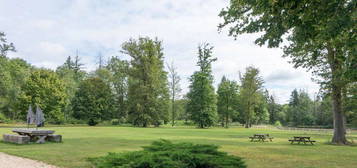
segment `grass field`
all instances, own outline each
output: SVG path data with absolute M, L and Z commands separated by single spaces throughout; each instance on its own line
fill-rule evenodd
M 161 138 L 178 142 L 189 142 L 207 144 L 215 144 L 221 146 L 221 150 L 225 151 L 231 154 L 243 157 L 249 168 L 263 167 L 268 168 L 288 167 L 309 168 L 315 167 L 330 168 L 336 167 L 345 168 L 357 168 L 357 146 L 342 146 L 328 145 L 327 142 L 331 139 L 331 135 L 318 133 L 319 132 L 287 131 L 272 129 L 256 129 L 234 128 L 226 129 L 222 128 L 200 129 L 185 127 L 171 128 L 167 127 L 159 128 L 108 127 L 51 127 L 57 134 L 62 134 L 64 142 L 60 143 L 33 144 L 27 145 L 17 145 L 0 142 L 0 152 L 4 152 L 10 154 L 43 161 L 47 163 L 63 167 L 73 168 L 88 167 L 92 167 L 87 161 L 87 157 L 94 157 L 106 155 L 109 152 L 120 152 L 136 150 L 140 150 L 142 146 L 148 145 L 153 141 Z M 289 145 L 288 138 L 297 135 L 308 135 L 317 141 L 316 145 Z M 270 133 L 274 138 L 274 142 L 249 142 L 248 137 L 256 133 Z M 0 134 L 11 133 L 11 128 L 0 128 Z M 357 141 L 357 132 L 348 135 L 350 140 Z

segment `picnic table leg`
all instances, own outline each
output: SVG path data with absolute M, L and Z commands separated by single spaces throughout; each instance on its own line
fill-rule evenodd
M 45 138 L 48 136 L 45 135 L 43 136 L 39 136 L 39 139 L 35 142 L 38 143 L 45 143 Z

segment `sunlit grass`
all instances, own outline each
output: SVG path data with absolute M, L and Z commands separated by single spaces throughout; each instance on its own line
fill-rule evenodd
M 15 155 L 43 161 L 52 164 L 64 167 L 88 167 L 92 166 L 87 161 L 87 157 L 94 157 L 106 155 L 109 152 L 119 152 L 136 150 L 140 150 L 142 146 L 148 145 L 153 141 L 161 138 L 170 140 L 174 142 L 188 142 L 220 145 L 222 150 L 244 158 L 249 167 L 298 167 L 302 168 L 313 167 L 320 167 L 327 168 L 331 167 L 355 168 L 357 164 L 357 146 L 343 146 L 327 145 L 332 135 L 324 133 L 305 131 L 286 131 L 274 129 L 256 129 L 234 128 L 225 129 L 223 128 L 198 129 L 191 127 L 179 127 L 173 128 L 169 127 L 155 128 L 115 127 L 50 127 L 58 134 L 62 134 L 64 142 L 60 143 L 33 144 L 27 145 L 17 145 L 5 143 L 0 143 L 0 151 Z M 307 135 L 311 137 L 318 142 L 314 145 L 290 145 L 287 139 L 296 135 Z M 270 133 L 274 138 L 273 142 L 249 142 L 248 137 L 256 133 Z M 11 128 L 0 128 L 0 134 L 7 133 L 11 133 Z M 357 141 L 357 132 L 347 136 L 352 140 Z

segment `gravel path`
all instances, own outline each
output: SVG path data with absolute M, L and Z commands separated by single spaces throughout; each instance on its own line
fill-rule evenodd
M 57 168 L 57 167 L 43 163 L 43 162 L 38 161 L 25 158 L 14 156 L 3 153 L 0 152 L 0 168 Z

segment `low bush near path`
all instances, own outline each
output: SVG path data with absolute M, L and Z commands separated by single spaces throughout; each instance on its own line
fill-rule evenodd
M 155 141 L 149 146 L 144 147 L 143 146 L 144 150 L 124 153 L 109 153 L 107 156 L 88 159 L 98 168 L 168 168 L 166 167 L 175 168 L 245 168 L 246 166 L 241 158 L 235 156 L 229 155 L 227 153 L 218 151 L 218 146 L 212 145 L 206 145 L 187 143 L 176 143 L 176 144 L 166 140 L 158 140 L 160 141 Z

